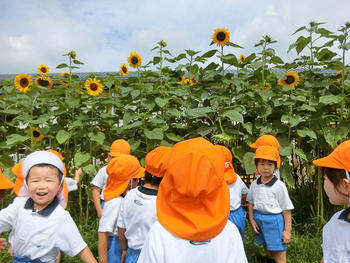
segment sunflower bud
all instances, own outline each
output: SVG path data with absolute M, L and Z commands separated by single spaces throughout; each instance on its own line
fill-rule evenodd
M 71 51 L 70 53 L 69 51 L 69 55 L 74 61 L 76 58 L 76 52 L 75 51 Z

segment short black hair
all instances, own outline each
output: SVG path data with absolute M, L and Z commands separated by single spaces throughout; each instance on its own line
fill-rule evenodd
M 260 158 L 256 158 L 255 160 L 254 158 L 255 162 L 256 168 L 258 163 L 260 160 L 266 160 L 274 163 L 275 169 L 277 168 L 277 162 L 275 161 L 264 159 Z
M 148 183 L 155 186 L 159 186 L 159 185 L 161 182 L 163 178 L 162 177 L 158 177 L 153 175 L 146 170 L 145 173 L 145 178 L 144 182 L 147 183 Z
M 340 185 L 340 183 L 344 180 L 342 179 L 346 179 L 346 177 L 345 170 L 341 169 L 338 169 L 325 167 L 324 169 L 323 167 L 323 174 L 327 176 L 327 177 L 336 187 Z
M 57 174 L 58 176 L 59 182 L 61 182 L 63 174 L 62 173 L 56 166 L 50 164 L 42 163 L 43 164 L 38 164 L 34 165 L 30 168 L 26 177 L 26 182 L 28 178 L 28 174 L 29 175 L 32 168 L 35 167 L 48 167 L 53 168 L 57 170 Z

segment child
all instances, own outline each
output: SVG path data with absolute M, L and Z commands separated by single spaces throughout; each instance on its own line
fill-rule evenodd
M 278 150 L 274 147 L 270 146 L 259 146 L 256 151 L 254 158 L 258 173 L 260 177 L 251 183 L 247 198 L 248 204 L 249 219 L 255 234 L 255 244 L 263 245 L 267 255 L 268 261 L 275 262 L 286 262 L 286 255 L 287 243 L 289 243 L 291 238 L 291 211 L 294 207 L 289 197 L 286 185 L 273 174 L 276 169 L 279 158 Z
M 134 178 L 140 178 L 144 176 L 144 171 L 139 162 L 134 156 L 123 154 L 117 154 L 108 164 L 107 169 L 108 177 L 104 193 L 105 207 L 104 205 L 102 216 L 99 222 L 98 235 L 98 243 L 99 261 L 100 263 L 111 262 L 120 262 L 122 253 L 120 243 L 118 238 L 117 223 L 120 207 L 122 205 L 124 193 L 128 187 L 130 180 Z
M 152 226 L 138 260 L 139 263 L 163 263 L 192 262 L 196 263 L 229 262 L 247 262 L 241 237 L 237 228 L 228 218 L 230 208 L 228 187 L 224 177 L 224 170 L 225 160 L 223 154 L 210 142 L 202 138 L 194 138 L 175 144 L 170 155 L 163 180 L 159 187 L 157 199 L 157 220 Z
M 8 189 L 12 189 L 14 186 L 14 184 L 4 176 L 0 168 L 0 201 L 2 201 Z M 0 252 L 7 244 L 6 239 L 2 238 L 0 238 Z
M 92 194 L 92 196 L 98 218 L 101 218 L 102 214 L 102 209 L 104 205 L 104 199 L 103 194 L 107 180 L 108 176 L 106 171 L 107 165 L 101 168 L 90 183 L 93 185 Z M 106 162 L 109 162 L 112 158 L 121 153 L 124 154 L 130 154 L 130 146 L 128 142 L 122 139 L 118 139 L 112 142 L 109 154 L 108 153 L 108 158 L 105 159 Z
M 225 157 L 225 170 L 224 177 L 228 185 L 230 193 L 230 211 L 229 220 L 233 222 L 237 227 L 240 232 L 243 242 L 244 240 L 244 235 L 246 223 L 246 213 L 242 207 L 245 206 L 246 198 L 248 192 L 248 188 L 242 180 L 239 175 L 236 174 L 232 164 L 232 155 L 229 149 L 225 147 L 220 145 L 214 146 L 221 150 Z
M 136 263 L 151 226 L 156 220 L 156 202 L 158 187 L 164 175 L 168 157 L 169 157 L 171 151 L 171 147 L 160 146 L 148 153 L 145 158 L 145 182 L 143 186 L 133 189 L 126 194 L 125 198 L 120 210 L 120 214 L 118 218 L 118 234 L 122 249 L 122 255 L 121 262 L 132 263 Z
M 54 154 L 46 151 L 36 151 L 27 156 L 23 162 L 22 172 L 24 179 L 25 189 L 27 190 L 30 197 L 19 197 L 14 199 L 13 203 L 6 208 L 0 211 L 0 232 L 4 232 L 12 230 L 9 237 L 9 241 L 14 251 L 14 262 L 55 262 L 58 251 L 60 250 L 72 257 L 77 255 L 83 262 L 97 262 L 93 256 L 90 250 L 82 238 L 74 222 L 68 212 L 60 205 L 57 197 L 61 196 L 64 169 L 62 161 Z
M 270 146 L 275 147 L 279 152 L 280 146 L 280 145 L 277 139 L 273 135 L 265 134 L 267 135 L 260 136 L 254 143 L 250 145 L 250 148 L 256 149 L 261 146 Z M 274 174 L 279 180 L 280 178 L 280 174 L 279 170 L 281 162 L 279 157 L 277 164 L 277 170 L 276 168 Z
M 323 167 L 324 181 L 324 188 L 330 202 L 335 205 L 349 205 L 350 189 L 350 140 L 347 140 L 339 145 L 331 154 L 326 157 L 319 159 L 313 161 L 313 164 L 318 166 Z M 349 208 L 347 208 L 335 213 L 328 223 L 323 227 L 323 260 L 320 262 L 336 262 L 349 263 L 350 261 L 349 247 L 350 227 L 349 228 L 350 217 Z

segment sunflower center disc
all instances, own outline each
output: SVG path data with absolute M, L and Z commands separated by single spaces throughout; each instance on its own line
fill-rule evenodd
M 35 137 L 35 138 L 40 136 L 40 132 L 36 131 L 33 131 L 33 137 Z
M 44 87 L 48 87 L 49 85 L 49 81 L 43 79 L 39 79 L 38 82 L 40 85 L 40 86 Z
M 220 32 L 217 34 L 217 38 L 219 41 L 223 41 L 226 37 L 226 36 L 224 32 Z
M 293 76 L 288 76 L 286 80 L 287 85 L 288 84 L 292 84 L 294 81 L 295 80 Z
M 20 81 L 21 88 L 22 87 L 27 87 L 29 83 L 27 79 L 26 78 L 22 78 Z
M 131 61 L 132 63 L 132 64 L 136 65 L 138 63 L 138 59 L 136 57 L 132 57 Z
M 90 85 L 90 89 L 93 91 L 96 91 L 98 88 L 97 84 L 93 83 Z
M 46 71 L 47 73 L 46 68 L 41 68 L 41 72 L 44 73 L 46 73 Z

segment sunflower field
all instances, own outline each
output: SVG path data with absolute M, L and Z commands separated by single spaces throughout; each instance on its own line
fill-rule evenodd
M 210 40 L 211 44 L 206 51 L 186 49 L 183 53 L 173 54 L 163 39 L 151 50 L 154 54 L 152 61 L 145 63 L 140 54 L 133 51 L 121 65 L 119 72 L 104 75 L 92 74 L 86 79 L 80 79 L 75 70 L 83 65 L 74 51 L 65 54 L 66 62 L 55 67 L 62 74 L 49 74 L 50 68 L 43 64 L 38 67 L 38 74 L 31 76 L 24 73 L 16 76 L 14 80 L 1 81 L 0 86 L 0 149 L 1 153 L 0 166 L 10 178 L 14 161 L 34 150 L 52 148 L 64 154 L 66 165 L 71 168 L 82 167 L 85 173 L 78 191 L 70 197 L 70 210 L 77 212 L 81 225 L 88 225 L 90 218 L 95 218 L 90 191 L 89 183 L 106 158 L 111 142 L 118 138 L 124 138 L 130 142 L 132 153 L 142 161 L 146 153 L 159 145 L 172 145 L 181 140 L 201 136 L 230 148 L 233 152 L 235 169 L 242 176 L 254 174 L 253 152 L 248 146 L 260 136 L 269 133 L 277 137 L 281 145 L 280 151 L 282 162 L 280 171 L 282 179 L 287 185 L 296 208 L 293 214 L 294 225 L 311 222 L 320 228 L 333 212 L 323 192 L 321 172 L 310 163 L 315 159 L 330 153 L 335 146 L 349 137 L 350 125 L 349 117 L 350 89 L 349 66 L 345 59 L 350 46 L 349 37 L 350 23 L 341 26 L 336 33 L 324 28 L 323 23 L 311 22 L 295 31 L 297 40 L 289 46 L 287 53 L 297 54 L 292 62 L 284 62 L 272 48 L 277 41 L 266 35 L 255 45 L 256 53 L 245 54 L 243 47 L 231 41 L 229 29 L 216 29 Z

